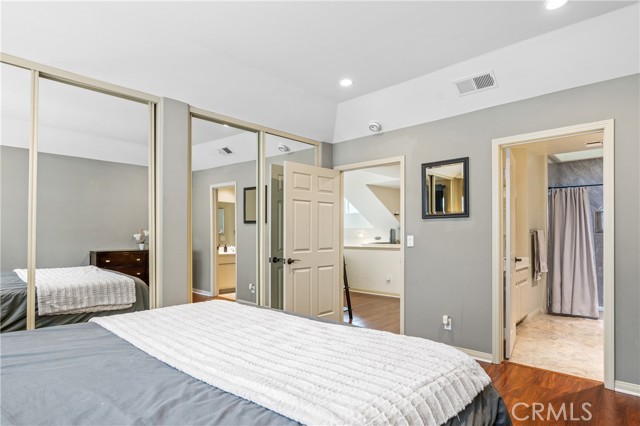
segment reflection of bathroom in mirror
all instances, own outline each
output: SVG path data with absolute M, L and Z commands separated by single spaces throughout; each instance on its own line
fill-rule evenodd
M 454 217 L 469 217 L 469 206 L 468 157 L 422 164 L 422 219 Z
M 212 212 L 216 212 L 215 221 L 212 225 L 213 234 L 211 238 L 215 239 L 216 247 L 214 254 L 215 260 L 213 269 L 215 273 L 213 278 L 215 282 L 214 287 L 218 295 L 234 298 L 237 286 L 236 255 L 236 191 L 235 184 L 227 185 L 221 184 L 212 186 Z
M 217 229 L 216 242 L 217 247 L 224 252 L 225 245 L 228 251 L 234 251 L 235 247 L 235 221 L 236 211 L 235 186 L 227 186 L 215 188 L 217 205 L 217 221 L 215 229 Z

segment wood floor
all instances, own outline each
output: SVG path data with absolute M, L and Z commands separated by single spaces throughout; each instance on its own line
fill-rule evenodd
M 400 299 L 398 298 L 351 292 L 351 298 L 353 309 L 353 319 L 352 324 L 361 327 L 392 332 L 398 334 L 400 333 Z M 348 313 L 345 312 L 343 322 L 349 322 Z
M 491 378 L 496 388 L 502 396 L 508 408 L 514 425 L 529 426 L 541 425 L 546 426 L 622 426 L 640 425 L 640 398 L 608 390 L 600 382 L 542 369 L 506 362 L 499 365 L 479 362 Z M 573 421 L 571 414 L 571 407 L 573 407 Z M 563 405 L 566 415 L 562 415 Z
M 224 296 L 226 295 L 222 295 L 215 297 L 213 297 L 201 295 L 197 293 L 192 293 L 192 299 L 193 303 L 204 302 L 204 301 L 215 300 L 220 300 L 235 301 L 235 294 L 234 292 L 234 297 L 233 299 L 225 297 Z

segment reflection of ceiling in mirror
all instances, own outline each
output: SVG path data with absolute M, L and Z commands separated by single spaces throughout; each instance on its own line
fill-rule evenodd
M 38 144 L 39 152 L 144 166 L 148 165 L 148 120 L 149 114 L 147 105 L 47 80 L 41 78 L 40 85 Z M 2 64 L 1 88 L 2 92 L 2 134 L 0 145 L 22 148 L 29 148 L 29 106 L 30 80 L 28 71 Z
M 463 178 L 463 165 L 461 162 L 456 164 L 447 165 L 432 167 L 426 169 L 427 174 L 449 179 L 458 178 Z
M 258 138 L 256 133 L 240 131 L 240 133 L 220 139 L 200 143 L 192 147 L 192 168 L 194 171 L 203 170 L 250 161 L 256 161 L 257 157 L 257 142 Z M 268 134 L 266 136 L 266 147 L 265 154 L 267 158 L 294 153 L 303 150 L 314 149 L 315 146 Z M 223 155 L 218 152 L 223 147 L 229 148 L 233 153 L 228 155 Z M 279 150 L 279 145 L 285 145 L 289 150 L 285 152 Z M 199 136 L 196 136 L 194 128 L 193 137 L 203 139 Z

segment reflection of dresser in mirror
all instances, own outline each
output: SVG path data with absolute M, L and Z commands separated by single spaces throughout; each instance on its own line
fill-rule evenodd
M 149 283 L 149 273 L 148 250 L 98 250 L 90 252 L 90 264 L 102 268 L 116 271 L 130 275 L 139 278 L 148 285 Z
M 230 293 L 235 292 L 236 284 L 236 253 L 218 253 L 217 258 L 217 284 L 219 293 Z

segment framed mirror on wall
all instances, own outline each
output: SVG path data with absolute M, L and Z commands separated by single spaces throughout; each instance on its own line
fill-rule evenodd
M 422 164 L 421 173 L 422 203 L 422 219 L 468 217 L 469 217 L 469 157 L 454 159 Z

